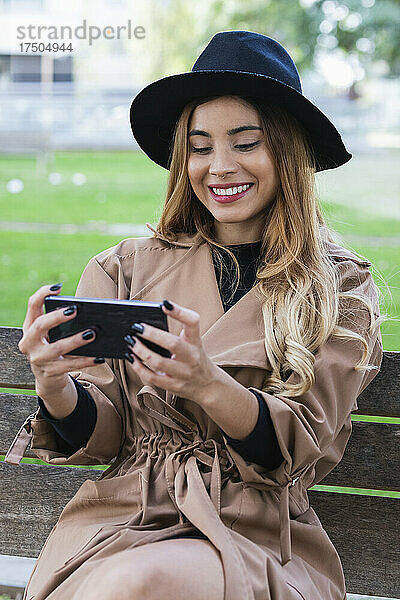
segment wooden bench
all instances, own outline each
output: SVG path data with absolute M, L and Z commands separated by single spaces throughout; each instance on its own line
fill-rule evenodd
M 317 488 L 309 492 L 310 502 L 341 556 L 349 593 L 400 598 L 400 543 L 399 536 L 400 504 L 398 498 L 369 495 L 363 493 L 328 491 L 330 486 L 367 489 L 383 494 L 388 490 L 399 492 L 399 442 L 400 424 L 353 421 L 353 431 L 343 459 Z M 0 461 L 1 490 L 0 507 L 0 551 L 4 561 L 20 556 L 37 558 L 41 548 L 67 501 L 73 496 L 85 479 L 97 479 L 102 471 L 92 469 L 21 463 L 18 467 Z M 353 414 L 386 417 L 400 417 L 400 352 L 385 351 L 381 371 L 358 399 L 359 410 Z M 35 389 L 34 378 L 28 361 L 18 348 L 18 343 L 22 336 L 22 329 L 15 327 L 0 327 L 0 388 Z M 11 393 L 0 393 L 0 454 L 4 455 L 24 420 L 37 409 L 37 396 Z M 37 458 L 28 447 L 25 456 Z

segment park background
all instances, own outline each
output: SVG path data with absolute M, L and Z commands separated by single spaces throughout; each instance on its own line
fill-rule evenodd
M 63 282 L 62 295 L 74 295 L 82 271 L 91 257 L 129 237 L 151 235 L 144 222 L 156 225 L 164 202 L 168 172 L 151 161 L 138 147 L 130 131 L 129 108 L 133 98 L 149 81 L 191 69 L 194 61 L 217 31 L 249 29 L 273 37 L 287 48 L 300 72 L 304 94 L 334 122 L 353 158 L 342 167 L 316 174 L 317 188 L 323 214 L 337 234 L 337 242 L 369 259 L 374 265 L 370 268 L 381 293 L 381 312 L 393 318 L 381 326 L 384 350 L 400 350 L 400 168 L 400 78 L 400 4 L 395 0 L 251 0 L 113 0 L 69 0 L 68 4 L 50 0 L 0 0 L 0 326 L 22 327 L 29 298 L 40 286 Z M 130 19 L 132 28 L 141 27 L 142 36 L 129 38 L 123 30 L 119 39 L 65 39 L 66 45 L 72 42 L 73 52 L 25 52 L 17 35 L 17 27 L 38 26 L 98 26 L 126 26 Z M 42 464 L 40 460 L 22 459 Z

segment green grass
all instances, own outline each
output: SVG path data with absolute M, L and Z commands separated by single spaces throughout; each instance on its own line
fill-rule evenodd
M 362 210 L 355 211 L 353 207 L 349 206 L 338 201 L 334 202 L 323 200 L 322 205 L 325 218 L 331 228 L 335 230 L 343 236 L 354 236 L 387 237 L 395 236 L 400 238 L 400 220 L 378 214 L 377 215 L 371 214 L 370 208 L 366 207 Z
M 92 221 L 103 221 L 107 223 L 143 223 L 147 220 L 154 221 L 162 203 L 168 172 L 153 163 L 143 155 L 135 152 L 117 152 L 113 153 L 93 152 L 56 152 L 53 161 L 48 163 L 46 170 L 38 170 L 35 158 L 0 157 L 0 182 L 5 182 L 12 178 L 20 178 L 24 183 L 24 190 L 18 194 L 8 193 L 2 184 L 0 195 L 0 212 L 2 221 L 16 221 L 83 224 Z M 72 183 L 72 175 L 78 172 L 87 176 L 87 183 L 78 187 Z M 58 172 L 64 177 L 64 181 L 58 185 L 49 184 L 48 174 L 52 172 Z
M 14 233 L 2 231 L 0 238 L 0 324 L 10 326 L 22 326 L 25 316 L 29 297 L 41 286 L 60 282 L 64 284 L 60 295 L 74 295 L 81 274 L 89 259 L 99 252 L 118 243 L 121 238 L 117 236 L 108 236 L 99 234 L 71 235 L 64 235 L 52 233 Z
M 348 207 L 351 212 L 349 222 L 353 223 L 359 212 L 363 213 L 367 217 L 380 216 L 387 220 L 394 216 L 399 220 L 400 216 L 399 189 L 400 177 L 399 165 L 400 150 L 393 150 L 382 153 L 355 156 L 347 163 L 338 169 L 328 170 L 317 174 L 317 187 L 320 197 L 327 202 L 338 204 Z M 377 226 L 375 235 L 384 235 Z M 395 235 L 400 235 L 397 222 L 397 231 Z
M 340 486 L 322 485 L 315 485 L 308 489 L 318 491 L 331 492 L 351 494 L 361 495 L 365 495 L 383 497 L 388 497 L 393 498 L 400 499 L 400 492 L 387 490 L 376 490 L 361 488 L 353 488 Z

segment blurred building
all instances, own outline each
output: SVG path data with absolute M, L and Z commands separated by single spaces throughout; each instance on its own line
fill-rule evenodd
M 129 108 L 131 100 L 145 82 L 151 59 L 146 31 L 153 16 L 143 2 L 134 3 L 127 0 L 105 1 L 71 0 L 67 3 L 50 0 L 0 0 L 0 15 L 2 31 L 0 38 L 0 146 L 1 152 L 28 151 L 43 148 L 136 148 L 129 127 Z M 89 39 L 89 29 L 92 25 L 103 31 L 108 26 L 114 29 L 114 38 Z M 42 51 L 49 44 L 71 45 L 73 51 Z M 134 28 L 141 26 L 145 31 L 136 30 L 143 37 L 133 38 Z M 38 51 L 32 52 L 32 46 L 26 51 L 28 42 L 37 44 Z M 128 21 L 130 21 L 131 39 L 128 39 Z M 79 32 L 83 39 L 75 38 L 76 27 Z M 48 38 L 51 27 L 53 39 Z M 93 37 L 99 32 L 93 31 Z
M 129 123 L 129 109 L 132 98 L 160 69 L 160 64 L 169 64 L 165 49 L 168 45 L 168 35 L 160 35 L 155 25 L 159 10 L 168 10 L 168 0 L 70 0 L 64 3 L 53 0 L 0 0 L 0 15 L 2 31 L 0 38 L 0 152 L 45 152 L 57 149 L 136 149 L 137 145 L 131 134 Z M 349 100 L 345 93 L 327 84 L 322 74 L 316 70 L 311 73 L 302 73 L 303 91 L 308 98 L 317 104 L 338 127 L 350 152 L 376 152 L 381 148 L 400 147 L 400 134 L 399 81 L 382 79 L 365 83 L 363 97 L 356 101 Z M 32 46 L 26 51 L 28 42 L 39 44 L 58 43 L 72 46 L 72 51 L 34 51 Z M 90 39 L 89 29 L 92 25 L 102 31 L 108 27 L 113 28 L 114 37 L 107 39 L 103 33 L 98 39 Z M 60 36 L 62 26 L 65 32 L 64 39 L 50 39 L 50 28 L 55 28 Z M 135 27 L 143 27 L 142 38 L 135 38 L 133 34 Z M 79 27 L 79 37 L 68 38 L 68 27 L 75 32 Z M 202 18 L 196 13 L 195 23 L 201 22 Z M 28 25 L 36 39 L 28 36 Z M 130 40 L 127 32 L 130 21 Z M 170 70 L 159 76 L 172 74 Z M 122 28 L 117 38 L 117 27 Z

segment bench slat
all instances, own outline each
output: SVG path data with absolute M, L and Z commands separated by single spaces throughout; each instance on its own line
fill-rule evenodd
M 393 468 L 398 462 L 398 443 L 400 432 L 400 425 L 392 424 L 353 422 L 353 430 L 348 444 L 343 459 L 323 481 L 324 484 L 352 487 L 371 488 L 393 490 L 400 490 L 399 469 Z M 2 393 L 0 397 L 0 404 L 2 408 L 0 418 L 0 454 L 5 454 L 15 435 L 27 416 L 35 411 L 37 407 L 37 400 L 35 396 Z M 28 447 L 24 456 L 38 458 Z
M 394 424 L 364 422 L 352 422 L 353 429 L 342 460 L 321 482 L 322 484 L 359 488 L 372 488 L 386 490 L 400 491 L 399 448 L 400 424 Z
M 19 351 L 18 344 L 23 335 L 22 328 L 16 327 L 12 327 L 0 326 L 0 387 L 12 387 L 24 389 L 35 389 L 35 379 L 31 370 L 29 362 L 26 356 Z
M 371 415 L 394 417 L 400 417 L 400 351 L 384 351 L 380 371 L 364 391 L 357 399 L 358 409 L 354 414 Z
M 335 546 L 342 561 L 348 590 L 360 594 L 396 598 L 400 598 L 400 576 L 399 515 L 400 501 L 392 498 L 310 491 L 309 495 L 311 504 Z
M 381 370 L 365 391 L 358 399 L 358 414 L 400 417 L 400 351 L 384 351 Z M 27 358 L 18 350 L 18 344 L 22 336 L 22 328 L 0 326 L 0 387 L 12 387 L 24 389 L 35 389 L 35 381 Z
M 344 567 L 348 589 L 363 594 L 399 597 L 400 559 L 397 530 L 399 501 L 392 498 L 310 491 L 310 501 L 338 551 Z M 86 479 L 96 480 L 101 475 L 99 471 L 62 467 L 21 464 L 18 468 L 0 462 L 0 474 L 3 492 L 0 507 L 0 546 L 3 554 L 37 557 L 45 541 L 67 502 Z M 22 485 L 15 486 L 15 470 L 17 470 Z
M 29 415 L 35 412 L 38 407 L 37 395 L 32 395 L 8 393 L 3 393 L 0 393 L 0 454 L 5 454 L 18 431 L 25 420 Z M 24 457 L 28 457 L 39 458 L 32 453 L 28 446 Z
M 69 499 L 73 497 L 80 486 L 86 479 L 97 480 L 103 471 L 96 470 L 47 465 L 39 465 L 22 463 L 18 466 L 0 462 L 1 497 L 0 508 L 0 547 L 3 554 L 17 555 L 29 557 L 37 557 L 44 542 Z

